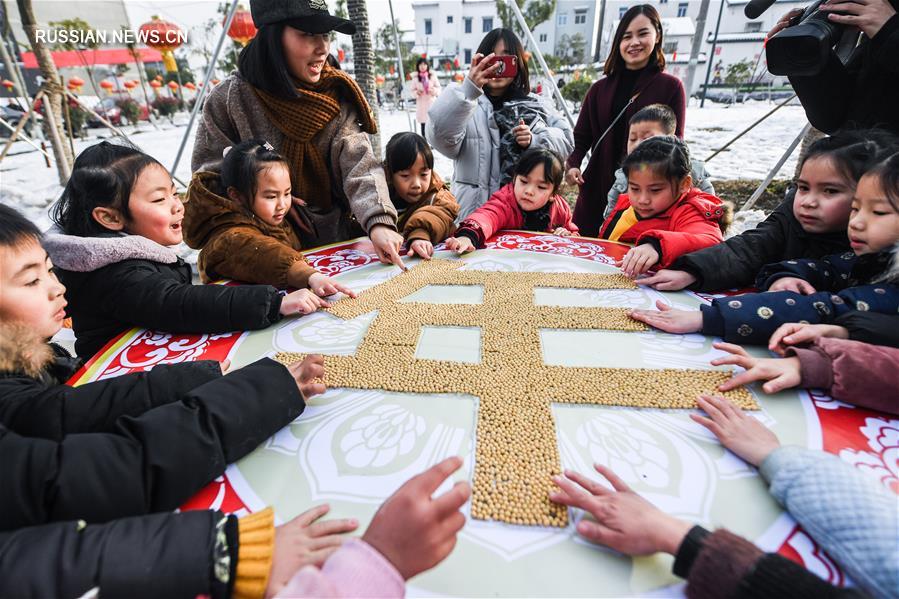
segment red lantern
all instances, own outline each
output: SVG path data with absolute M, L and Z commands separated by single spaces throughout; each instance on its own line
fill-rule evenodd
M 380 75 L 375 76 L 375 81 L 378 86 L 380 86 L 384 84 L 386 80 L 384 76 Z
M 76 76 L 69 79 L 67 85 L 70 90 L 78 93 L 81 89 L 85 82 L 80 78 Z
M 146 45 L 162 53 L 164 66 L 167 72 L 176 72 L 178 68 L 173 51 L 182 45 L 185 38 L 181 29 L 173 23 L 165 21 L 154 15 L 151 20 L 140 27 L 141 39 L 145 41 Z
M 344 62 L 345 58 L 345 51 L 342 49 L 338 49 L 338 52 L 337 57 L 339 62 Z
M 244 5 L 239 5 L 233 17 L 232 23 L 228 30 L 228 36 L 233 40 L 245 47 L 255 36 L 257 31 L 250 12 L 245 9 Z
M 13 86 L 14 86 L 14 82 L 8 79 L 4 79 L 1 83 L 7 90 L 8 91 L 12 90 Z
M 212 79 L 211 81 L 212 85 L 216 85 L 221 82 L 220 81 L 219 79 Z
M 103 89 L 107 92 L 109 92 L 114 88 L 114 84 L 110 81 L 106 80 L 102 80 L 99 85 Z
M 136 87 L 137 83 L 134 81 L 125 81 L 123 85 L 128 91 L 132 90 Z
M 461 73 L 456 73 L 453 77 L 454 81 L 459 82 L 461 83 L 464 79 L 464 75 Z
M 163 80 L 163 76 L 161 75 L 157 75 L 155 78 L 156 81 L 162 82 Z
M 177 90 L 179 86 L 179 84 L 175 81 L 169 81 L 168 86 L 173 92 Z
M 459 69 L 460 67 L 460 61 L 458 57 L 456 57 L 453 62 L 453 65 L 455 69 Z
M 191 82 L 186 82 L 183 87 L 191 91 L 195 91 L 197 89 L 196 88 L 195 84 Z
M 159 81 L 155 79 L 148 84 L 155 90 L 157 90 L 162 87 L 162 83 Z

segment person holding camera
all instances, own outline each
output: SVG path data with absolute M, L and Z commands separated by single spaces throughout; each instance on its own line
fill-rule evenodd
M 861 31 L 863 37 L 844 65 L 834 50 L 830 52 L 827 61 L 816 75 L 795 75 L 788 77 L 806 112 L 809 122 L 816 128 L 827 133 L 833 133 L 840 129 L 880 127 L 899 134 L 899 62 L 899 0 L 827 0 L 818 7 L 830 23 Z M 769 32 L 768 39 L 785 29 L 796 25 L 805 9 L 794 9 L 783 16 Z
M 457 224 L 487 202 L 488 198 L 511 180 L 514 165 L 525 150 L 535 147 L 548 148 L 563 158 L 571 152 L 573 145 L 571 128 L 567 120 L 549 104 L 531 92 L 527 62 L 522 44 L 517 35 L 509 29 L 498 28 L 491 31 L 484 37 L 471 61 L 471 69 L 462 84 L 451 84 L 435 101 L 428 114 L 429 120 L 426 126 L 426 138 L 433 148 L 454 160 L 454 173 L 451 190 L 460 206 Z

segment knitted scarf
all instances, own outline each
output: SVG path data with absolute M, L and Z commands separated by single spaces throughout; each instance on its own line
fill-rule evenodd
M 313 141 L 316 135 L 339 115 L 342 102 L 350 102 L 356 110 L 362 130 L 370 134 L 377 133 L 377 127 L 370 107 L 357 83 L 343 72 L 325 64 L 319 81 L 314 84 L 303 84 L 295 89 L 299 97 L 292 99 L 280 98 L 258 88 L 253 88 L 270 122 L 284 134 L 284 144 L 278 150 L 287 159 L 290 169 L 293 195 L 302 199 L 311 207 L 330 209 L 332 203 L 330 171 L 326 160 Z

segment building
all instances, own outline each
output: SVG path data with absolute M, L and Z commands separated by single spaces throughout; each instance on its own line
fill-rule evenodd
M 451 60 L 458 58 L 461 64 L 469 64 L 480 42 L 486 33 L 501 25 L 496 12 L 495 0 L 442 0 L 413 2 L 413 9 L 415 13 L 415 44 L 412 51 L 417 54 L 425 54 L 436 62 L 446 59 Z

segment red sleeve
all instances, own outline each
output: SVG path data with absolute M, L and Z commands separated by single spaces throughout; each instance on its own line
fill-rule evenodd
M 575 235 L 579 234 L 579 229 L 573 221 L 570 207 L 565 199 L 559 195 L 553 198 L 554 203 L 553 214 L 554 215 L 551 224 L 551 230 L 555 230 L 558 227 L 563 227 Z
M 663 254 L 657 268 L 667 268 L 675 260 L 682 255 L 720 243 L 723 238 L 718 222 L 718 216 L 712 213 L 708 216 L 691 204 L 685 204 L 672 217 L 670 224 L 670 230 L 651 230 L 640 235 L 636 241 L 635 245 L 639 245 L 649 238 L 658 239 Z
M 485 242 L 488 240 L 498 231 L 505 228 L 511 228 L 514 226 L 507 203 L 493 195 L 490 200 L 466 218 L 466 221 L 471 221 L 479 225 L 484 237 Z M 461 227 L 466 223 L 462 223 Z

